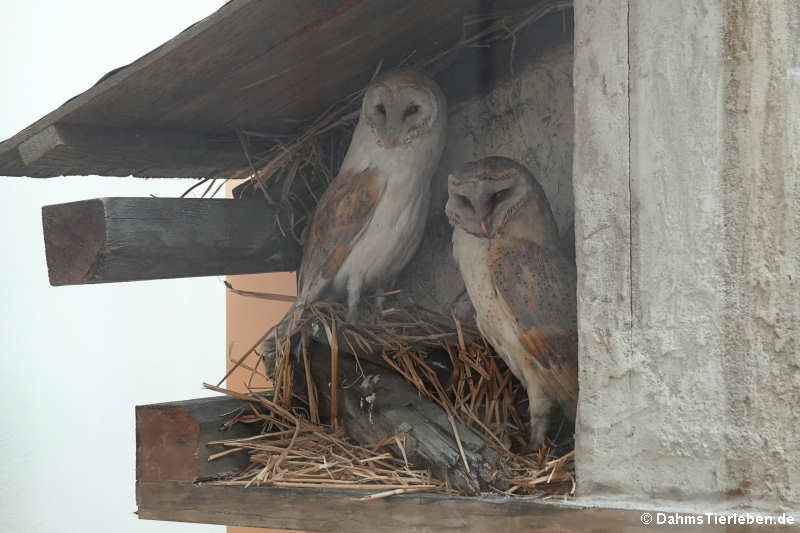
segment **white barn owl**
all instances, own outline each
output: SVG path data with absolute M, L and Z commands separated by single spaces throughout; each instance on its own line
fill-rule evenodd
M 284 320 L 284 324 L 304 304 L 328 297 L 347 299 L 349 321 L 355 318 L 361 297 L 366 291 L 386 288 L 413 256 L 423 237 L 430 199 L 430 182 L 445 145 L 447 113 L 445 96 L 434 81 L 415 71 L 402 70 L 389 73 L 373 82 L 367 89 L 363 98 L 360 117 L 339 172 L 321 198 L 310 222 L 298 275 L 298 298 Z
M 448 178 L 449 198 L 445 210 L 453 228 L 453 252 L 476 312 L 476 320 L 481 332 L 526 388 L 529 400 L 531 439 L 533 445 L 542 444 L 548 425 L 553 400 L 560 404 L 565 414 L 574 420 L 578 393 L 577 366 L 576 270 L 559 249 L 557 227 L 544 191 L 534 177 L 521 165 L 505 157 L 489 157 L 463 166 Z

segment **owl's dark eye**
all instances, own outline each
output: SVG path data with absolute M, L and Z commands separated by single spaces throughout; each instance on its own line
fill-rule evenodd
M 415 114 L 419 111 L 419 106 L 415 104 L 411 104 L 405 109 L 404 113 L 403 118 L 406 118 Z
M 461 195 L 456 195 L 457 198 L 462 205 L 474 211 L 474 207 L 473 207 L 472 203 L 468 197 Z
M 507 188 L 496 192 L 491 196 L 490 201 L 492 205 L 497 205 L 507 198 L 511 192 L 511 188 Z
M 375 106 L 375 110 L 380 114 L 384 116 L 386 116 L 386 110 L 384 105 L 382 104 L 378 104 Z

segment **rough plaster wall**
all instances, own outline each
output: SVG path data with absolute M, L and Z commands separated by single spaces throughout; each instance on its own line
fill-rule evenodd
M 631 348 L 630 219 L 628 136 L 628 97 L 627 0 L 577 0 L 574 5 L 575 21 L 574 94 L 575 124 L 575 141 L 573 181 L 575 200 L 576 261 L 578 266 L 579 382 L 580 392 L 576 426 L 576 466 L 579 494 L 589 495 L 607 491 L 636 492 L 639 474 L 630 467 L 631 463 L 640 464 L 641 460 L 630 441 L 636 433 L 632 417 L 643 407 L 630 397 L 639 389 Z
M 756 3 L 718 0 L 659 2 L 582 0 L 576 3 L 575 109 L 576 113 L 575 190 L 579 290 L 581 388 L 576 455 L 580 493 L 597 497 L 623 495 L 629 502 L 658 498 L 735 507 L 750 506 L 771 511 L 797 511 L 800 507 L 800 345 L 800 301 L 797 283 L 800 267 L 800 105 L 800 6 L 791 0 Z
M 721 420 L 725 411 L 719 395 L 724 386 L 721 369 L 724 352 L 720 338 L 721 296 L 721 274 L 716 266 L 723 249 L 718 237 L 721 227 L 719 188 L 721 138 L 719 105 L 722 95 L 721 13 L 714 2 L 671 1 L 653 10 L 651 3 L 631 2 L 629 19 L 630 97 L 630 159 L 632 256 L 633 360 L 639 410 L 631 422 L 636 426 L 631 445 L 669 461 L 648 461 L 646 473 L 640 479 L 645 495 L 695 497 L 719 491 L 724 467 L 723 449 L 724 425 L 709 424 L 708 420 Z
M 474 98 L 456 106 L 451 113 L 448 143 L 436 182 L 435 197 L 446 199 L 446 173 L 465 162 L 493 155 L 501 155 L 513 158 L 526 166 L 536 177 L 544 188 L 561 232 L 571 224 L 573 217 L 572 162 L 573 123 L 572 73 L 572 43 L 564 42 L 548 50 L 510 79 L 501 81 L 485 96 Z
M 800 4 L 794 0 L 763 2 L 732 2 L 724 4 L 725 109 L 721 186 L 725 256 L 720 267 L 723 279 L 725 308 L 721 325 L 725 355 L 722 364 L 726 390 L 726 488 L 732 497 L 800 511 L 800 323 L 800 108 Z
M 439 169 L 433 180 L 431 209 L 425 238 L 417 255 L 401 277 L 399 285 L 403 287 L 412 286 L 414 299 L 423 306 L 448 312 L 460 295 L 465 298 L 463 282 L 452 258 L 450 238 L 451 230 L 443 211 L 447 198 L 447 174 L 465 162 L 492 155 L 508 156 L 527 166 L 541 183 L 550 201 L 559 229 L 563 233 L 569 229 L 573 218 L 572 157 L 573 129 L 572 82 L 572 43 L 567 33 L 564 39 L 545 50 L 516 49 L 515 62 L 517 69 L 515 75 L 500 81 L 485 95 L 475 97 L 450 107 L 448 142 Z M 525 63 L 527 53 L 536 54 L 535 60 Z

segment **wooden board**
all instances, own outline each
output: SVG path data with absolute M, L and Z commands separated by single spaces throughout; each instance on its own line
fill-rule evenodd
M 365 85 L 381 61 L 387 69 L 407 58 L 431 55 L 454 44 L 461 35 L 462 11 L 474 3 L 455 0 L 294 0 L 289 2 L 235 0 L 133 63 L 109 73 L 94 86 L 0 145 L 0 175 L 46 177 L 68 174 L 132 175 L 146 177 L 208 176 L 225 163 L 201 157 L 196 165 L 191 161 L 149 160 L 145 166 L 136 150 L 115 153 L 114 165 L 97 164 L 104 159 L 91 149 L 76 151 L 58 161 L 23 158 L 20 145 L 51 127 L 82 126 L 113 130 L 180 131 L 192 134 L 228 136 L 238 128 L 272 133 L 293 130 L 303 120 L 313 117 L 333 103 Z
M 295 270 L 299 263 L 300 247 L 282 234 L 276 221 L 279 211 L 260 200 L 185 199 L 169 198 L 102 198 L 90 200 L 46 206 L 42 210 L 45 247 L 50 283 L 54 285 L 82 284 L 229 274 L 236 274 Z
M 643 526 L 640 521 L 641 512 L 606 509 L 587 509 L 519 498 L 485 498 L 451 497 L 431 494 L 402 495 L 371 501 L 357 501 L 364 493 L 353 491 L 256 487 L 247 488 L 178 482 L 137 483 L 138 518 L 146 519 L 328 532 L 355 533 L 489 532 L 508 533 L 526 532 L 549 533 L 583 532 L 650 533 L 653 528 Z M 711 528 L 670 526 L 668 530 L 684 533 L 726 530 Z

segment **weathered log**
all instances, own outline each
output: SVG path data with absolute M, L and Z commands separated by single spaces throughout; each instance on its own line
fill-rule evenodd
M 167 198 L 102 198 L 91 200 L 46 206 L 42 210 L 45 247 L 51 285 L 98 283 L 229 274 L 238 274 L 294 270 L 299 262 L 300 248 L 296 243 L 282 234 L 277 221 L 279 211 L 260 200 L 187 199 Z
M 370 445 L 396 435 L 403 435 L 403 449 L 397 446 L 392 451 L 401 458 L 404 454 L 410 463 L 430 467 L 434 474 L 449 481 L 453 487 L 468 495 L 475 495 L 492 487 L 502 489 L 507 488 L 506 477 L 498 456 L 483 439 L 455 419 L 451 420 L 443 409 L 425 397 L 413 386 L 392 370 L 361 360 L 359 365 L 349 354 L 339 353 L 339 382 L 353 385 L 340 387 L 337 394 L 341 425 L 350 438 L 363 445 Z M 312 376 L 317 390 L 321 413 L 329 412 L 331 397 L 331 368 L 329 346 L 313 342 L 309 349 Z M 295 390 L 305 390 L 303 385 Z

